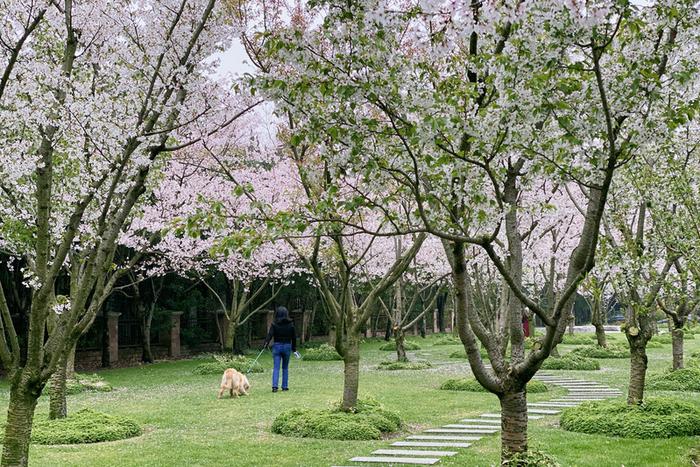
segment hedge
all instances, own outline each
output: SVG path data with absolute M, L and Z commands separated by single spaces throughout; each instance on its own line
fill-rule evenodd
M 486 392 L 486 390 L 475 378 L 461 378 L 457 379 L 447 379 L 440 387 L 441 390 L 463 391 L 478 392 Z M 549 391 L 547 387 L 542 381 L 532 380 L 527 383 L 527 393 L 541 393 Z
M 378 369 L 383 370 L 420 370 L 432 368 L 432 364 L 427 361 L 404 362 L 394 361 L 384 361 L 379 364 Z
M 290 437 L 315 438 L 341 440 L 363 440 L 380 439 L 383 433 L 397 432 L 402 426 L 401 418 L 394 412 L 386 410 L 377 401 L 370 399 L 359 400 L 355 412 L 342 412 L 338 405 L 326 410 L 296 408 L 280 413 L 272 423 L 271 432 Z
M 700 368 L 693 365 L 690 367 L 666 372 L 666 373 L 650 376 L 647 381 L 645 387 L 650 390 L 683 391 L 689 391 L 700 392 Z
M 580 334 L 564 334 L 561 344 L 568 345 L 593 345 L 597 343 L 597 340 L 595 336 Z
M 678 436 L 693 436 L 700 435 L 700 409 L 694 404 L 671 398 L 648 398 L 642 405 L 628 405 L 625 400 L 586 402 L 577 407 L 568 408 L 563 411 L 560 420 L 560 426 L 565 430 L 583 433 L 604 435 L 617 437 L 643 439 L 651 439 L 668 438 Z
M 303 356 L 303 360 L 318 361 L 329 361 L 342 360 L 342 356 L 336 351 L 336 349 L 328 344 L 323 344 L 315 348 L 310 348 L 304 351 Z
M 392 341 L 387 342 L 380 346 L 378 350 L 387 351 L 396 351 L 396 343 L 393 339 Z M 404 343 L 404 349 L 408 351 L 420 350 L 421 347 L 416 343 L 411 341 L 406 340 Z
M 542 364 L 541 369 L 550 370 L 580 370 L 591 371 L 600 369 L 600 365 L 598 361 L 591 358 L 585 357 L 572 352 L 560 357 L 549 357 Z
M 118 440 L 141 435 L 141 427 L 134 421 L 125 417 L 106 414 L 89 409 L 83 409 L 63 419 L 51 420 L 40 418 L 36 419 L 33 425 L 31 436 L 31 442 L 35 444 L 49 445 L 54 444 L 79 444 Z
M 461 345 L 462 343 L 460 339 L 454 336 L 450 335 L 444 335 L 435 340 L 433 344 L 434 346 L 447 345 Z
M 628 347 L 620 344 L 612 344 L 607 347 L 591 346 L 580 347 L 573 349 L 571 353 L 575 353 L 581 356 L 591 358 L 630 358 L 630 352 Z
M 213 355 L 214 361 L 202 363 L 195 367 L 193 371 L 194 374 L 202 375 L 221 374 L 228 368 L 233 368 L 240 372 L 259 373 L 264 371 L 262 366 L 258 363 L 252 364 L 254 360 L 244 356 L 218 355 Z

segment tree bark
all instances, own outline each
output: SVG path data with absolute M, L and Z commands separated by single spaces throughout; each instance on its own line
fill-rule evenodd
M 235 335 L 238 327 L 238 323 L 236 319 L 230 319 L 228 323 L 228 327 L 226 333 L 226 339 L 225 350 L 235 354 Z
M 67 379 L 66 362 L 59 363 L 59 365 L 55 373 L 51 376 L 49 384 L 50 385 L 49 392 L 49 420 L 67 418 L 66 381 Z
M 684 340 L 684 334 L 682 326 L 680 328 L 675 324 L 672 333 L 672 343 L 673 365 L 673 370 L 682 369 L 684 366 L 683 354 Z
M 396 326 L 395 331 L 395 338 L 397 357 L 397 362 L 408 362 L 408 359 L 405 348 L 405 336 L 404 331 L 400 326 Z
M 36 406 L 40 391 L 34 393 L 21 382 L 11 387 L 7 419 L 4 435 L 2 459 L 1 466 L 24 467 L 28 465 L 28 455 L 33 419 Z
M 342 410 L 346 411 L 350 411 L 355 408 L 357 404 L 359 383 L 359 365 L 360 355 L 359 350 L 360 336 L 356 334 L 347 335 L 347 341 L 345 346 L 344 359 L 344 386 L 343 393 Z
M 153 312 L 152 310 L 148 313 L 148 317 L 144 314 L 141 321 L 142 341 L 142 361 L 145 363 L 153 363 L 154 360 L 152 352 L 150 335 L 151 331 L 151 327 Z
M 640 404 L 643 403 L 645 380 L 648 363 L 648 359 L 646 353 L 646 340 L 642 339 L 630 339 L 631 362 L 630 369 L 630 377 L 628 397 L 628 405 Z
M 77 347 L 77 342 L 73 346 L 67 358 L 66 365 L 66 379 L 72 379 L 76 377 L 75 364 L 76 355 Z
M 502 445 L 502 452 L 505 460 L 511 458 L 513 454 L 527 451 L 528 447 L 527 440 L 527 425 L 528 421 L 527 412 L 527 400 L 525 388 L 524 389 L 508 391 L 499 396 L 501 407 L 501 415 L 502 431 L 501 435 Z
M 601 347 L 607 347 L 607 341 L 603 321 L 603 312 L 601 303 L 600 299 L 596 296 L 593 301 L 591 320 L 592 324 L 595 329 L 595 333 L 598 345 Z

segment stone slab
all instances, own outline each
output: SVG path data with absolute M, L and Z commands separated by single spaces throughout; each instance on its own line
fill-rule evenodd
M 450 448 L 467 448 L 471 446 L 471 443 L 457 442 L 448 442 L 426 441 L 399 441 L 392 443 L 392 446 L 403 447 L 427 447 Z
M 486 419 L 466 418 L 468 419 L 463 419 L 459 420 L 462 422 L 469 423 L 482 423 L 498 425 L 500 426 L 500 420 L 490 420 Z
M 528 413 L 546 415 L 555 415 L 560 413 L 560 410 L 539 409 L 532 409 L 528 408 Z
M 544 408 L 551 407 L 575 407 L 581 404 L 574 402 L 560 402 L 550 401 L 552 402 L 534 403 L 528 403 L 528 407 L 540 407 Z
M 425 433 L 438 433 L 471 434 L 493 434 L 498 432 L 500 430 L 488 429 L 467 429 L 445 428 L 436 428 L 424 430 Z
M 379 455 L 394 455 L 417 456 L 436 456 L 434 457 L 453 456 L 459 452 L 455 451 L 425 450 L 401 449 L 379 449 L 372 452 L 372 454 Z
M 469 429 L 484 429 L 493 431 L 494 430 L 498 431 L 502 428 L 498 425 L 494 425 L 474 424 L 449 424 L 441 427 L 446 428 Z
M 351 462 L 370 463 L 382 463 L 401 464 L 424 465 L 432 465 L 437 463 L 441 459 L 437 458 L 402 457 L 380 456 L 376 456 L 372 457 L 355 457 L 350 459 Z
M 446 435 L 411 435 L 405 439 L 412 440 L 417 440 L 440 441 L 476 441 L 481 439 L 481 436 L 468 436 Z
M 604 400 L 604 398 L 597 397 L 594 397 L 590 398 L 569 398 L 555 399 L 551 401 L 553 402 L 580 402 L 593 401 Z

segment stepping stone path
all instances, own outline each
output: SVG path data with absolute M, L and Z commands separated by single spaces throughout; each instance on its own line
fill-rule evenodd
M 394 441 L 389 448 L 374 450 L 370 456 L 358 456 L 350 459 L 354 466 L 377 464 L 393 465 L 433 465 L 438 463 L 442 457 L 450 457 L 458 454 L 460 449 L 466 449 L 483 437 L 496 435 L 501 429 L 501 413 L 482 413 L 479 418 L 470 418 L 462 419 L 457 423 L 424 430 L 422 434 L 408 435 L 405 441 Z M 546 374 L 535 375 L 535 379 L 545 383 L 558 386 L 568 390 L 568 394 L 560 398 L 544 402 L 528 403 L 528 419 L 533 420 L 540 419 L 546 416 L 557 415 L 565 408 L 574 407 L 586 401 L 592 401 L 621 396 L 621 391 L 599 383 Z

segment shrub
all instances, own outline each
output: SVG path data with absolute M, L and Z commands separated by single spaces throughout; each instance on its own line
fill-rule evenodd
M 77 444 L 119 440 L 141 435 L 141 427 L 134 421 L 125 417 L 105 414 L 88 409 L 83 409 L 65 418 L 55 420 L 39 419 L 35 420 L 32 430 L 31 443 L 44 445 L 57 444 Z
M 305 351 L 303 355 L 304 360 L 317 361 L 327 361 L 342 360 L 342 356 L 336 351 L 336 349 L 328 344 L 323 344 L 318 347 L 314 348 L 310 348 Z
M 502 462 L 501 466 L 512 467 L 558 467 L 561 465 L 552 456 L 544 452 L 537 450 L 529 450 L 524 453 L 518 453 L 511 456 L 511 458 Z
M 659 335 L 654 335 L 651 340 L 659 343 L 665 345 L 671 344 L 672 342 L 672 336 L 669 334 L 657 334 Z
M 466 391 L 475 392 L 485 392 L 486 390 L 475 378 L 460 378 L 458 379 L 448 379 L 440 386 L 440 390 Z M 527 383 L 527 393 L 541 393 L 548 391 L 547 385 L 540 381 L 532 380 Z
M 90 375 L 86 375 L 76 374 L 76 378 L 71 378 L 66 380 L 66 394 L 76 394 L 85 391 L 110 392 L 113 390 L 112 385 L 96 374 Z
M 406 362 L 392 361 L 384 361 L 379 364 L 378 369 L 383 370 L 421 370 L 425 369 L 432 368 L 432 364 L 427 361 Z
M 700 435 L 700 409 L 691 403 L 669 398 L 648 398 L 642 405 L 628 405 L 625 400 L 587 402 L 577 407 L 568 408 L 563 411 L 560 421 L 561 427 L 568 431 L 628 438 L 644 439 L 665 438 L 677 436 L 693 436 Z
M 597 346 L 587 346 L 574 349 L 570 352 L 581 356 L 591 358 L 630 358 L 630 353 L 628 347 L 620 344 L 612 344 L 605 348 Z
M 193 371 L 194 374 L 202 375 L 221 374 L 228 368 L 233 368 L 240 372 L 260 373 L 264 371 L 261 365 L 257 363 L 251 367 L 253 360 L 244 356 L 218 355 L 213 355 L 214 361 L 202 363 L 195 367 Z
M 591 358 L 585 357 L 572 352 L 558 358 L 552 357 L 545 360 L 540 369 L 551 370 L 584 370 L 588 371 L 599 370 L 600 366 L 599 362 Z
M 662 348 L 663 346 L 663 344 L 659 342 L 654 340 L 651 340 L 647 342 L 646 347 L 647 349 Z
M 396 351 L 396 343 L 393 339 L 392 341 L 387 342 L 379 347 L 379 350 L 386 351 Z M 408 351 L 420 350 L 420 346 L 416 343 L 411 341 L 406 340 L 404 343 L 404 349 Z
M 436 341 L 432 344 L 435 346 L 446 345 L 461 345 L 462 343 L 460 339 L 452 335 L 444 335 L 435 340 Z
M 330 409 L 323 410 L 311 409 L 293 409 L 284 412 L 277 416 L 272 425 L 271 432 L 285 436 L 343 440 L 362 440 L 379 439 L 382 433 L 388 433 L 398 431 L 401 427 L 402 423 L 398 414 L 384 409 L 376 400 L 359 400 L 354 412 L 345 412 L 341 411 L 338 404 Z
M 449 355 L 449 358 L 462 359 L 466 359 L 467 357 L 466 352 L 464 348 L 459 349 L 453 352 Z M 480 348 L 480 356 L 485 359 L 488 359 L 488 355 L 486 349 L 482 348 Z
M 564 334 L 563 338 L 561 343 L 567 345 L 593 345 L 597 343 L 596 337 L 594 336 L 582 334 Z
M 690 367 L 676 370 L 657 375 L 651 375 L 646 383 L 646 388 L 652 390 L 681 391 L 691 391 L 700 392 L 700 368 L 693 365 Z

